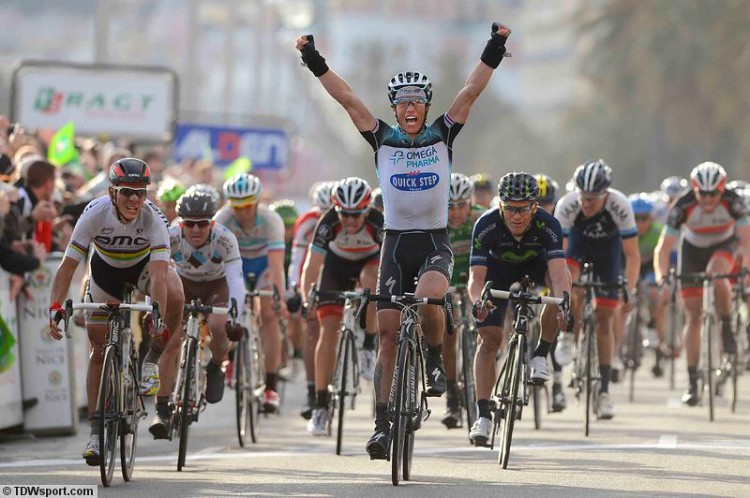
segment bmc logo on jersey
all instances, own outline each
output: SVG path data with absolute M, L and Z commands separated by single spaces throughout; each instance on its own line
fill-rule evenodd
M 431 173 L 427 172 L 423 173 L 416 172 L 416 174 L 398 174 L 390 176 L 390 182 L 392 186 L 401 191 L 419 191 L 428 190 L 436 186 L 439 182 L 439 176 L 435 173 Z
M 113 246 L 130 246 L 134 245 L 139 246 L 147 245 L 150 241 L 144 237 L 138 236 L 134 238 L 128 235 L 108 237 L 108 236 L 99 235 L 94 239 L 104 245 Z

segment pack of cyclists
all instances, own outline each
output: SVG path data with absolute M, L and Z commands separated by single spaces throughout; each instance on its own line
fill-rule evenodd
M 574 358 L 583 297 L 571 284 L 579 280 L 584 264 L 593 264 L 594 278 L 613 287 L 596 291 L 594 315 L 600 382 L 596 414 L 605 421 L 616 416 L 609 385 L 616 377 L 621 331 L 639 281 L 649 282 L 649 318 L 657 339 L 653 375 L 661 376 L 663 359 L 680 353 L 667 345 L 664 322 L 665 284 L 673 266 L 678 274 L 705 272 L 727 274 L 750 266 L 749 188 L 729 182 L 724 168 L 710 161 L 695 166 L 688 179 L 669 177 L 662 183 L 660 191 L 627 195 L 612 187 L 615 174 L 602 158 L 584 161 L 572 174 L 572 190 L 563 195 L 558 183 L 547 175 L 527 171 L 468 176 L 453 170 L 453 144 L 478 98 L 505 55 L 509 28 L 495 24 L 485 50 L 447 111 L 428 121 L 433 89 L 429 77 L 417 70 L 399 72 L 390 79 L 386 91 L 397 124 L 375 118 L 345 80 L 329 68 L 310 35 L 295 42 L 304 63 L 331 97 L 341 104 L 355 127 L 372 148 L 380 187 L 373 190 L 364 179 L 353 177 L 321 182 L 311 187 L 311 209 L 300 214 L 293 201 L 279 200 L 269 205 L 261 201 L 262 185 L 258 177 L 247 172 L 226 180 L 220 193 L 207 185 L 185 186 L 172 180 L 159 186 L 156 196 L 161 209 L 147 197 L 152 183 L 148 164 L 135 158 L 120 159 L 110 166 L 108 193 L 90 203 L 77 223 L 53 283 L 49 309 L 51 336 L 62 339 L 58 324 L 75 268 L 87 257 L 90 275 L 88 288 L 94 301 L 119 300 L 127 283 L 160 305 L 161 315 L 144 321 L 152 341 L 143 361 L 140 390 L 144 396 L 156 396 L 156 413 L 149 430 L 156 439 L 168 437 L 169 401 L 175 378 L 184 303 L 195 299 L 218 306 L 244 302 L 247 274 L 256 275 L 255 289 L 275 289 L 289 299 L 259 298 L 266 381 L 261 400 L 265 412 L 279 411 L 279 370 L 282 360 L 282 319 L 305 371 L 307 397 L 300 412 L 311 435 L 326 435 L 331 380 L 343 302 L 337 299 L 308 300 L 313 284 L 321 291 L 344 291 L 367 288 L 384 297 L 412 293 L 420 297 L 441 298 L 466 275 L 479 337 L 474 362 L 477 415 L 469 439 L 479 447 L 489 443 L 493 414 L 490 404 L 498 354 L 509 331 L 507 301 L 481 302 L 485 283 L 504 291 L 524 277 L 553 297 L 571 296 L 571 307 L 546 305 L 540 316 L 541 336 L 530 355 L 530 383 L 552 382 L 552 412 L 566 409 L 563 369 Z M 374 432 L 364 446 L 371 459 L 387 459 L 390 424 L 388 410 L 401 314 L 395 305 L 380 302 L 370 309 L 359 358 L 362 377 L 374 382 Z M 443 425 L 455 429 L 461 420 L 457 386 L 456 336 L 448 334 L 444 315 L 436 306 L 420 308 L 427 397 L 447 396 Z M 680 283 L 685 315 L 684 337 L 689 383 L 683 402 L 692 407 L 700 402 L 699 378 L 701 282 L 687 280 Z M 241 326 L 221 315 L 209 319 L 211 359 L 206 367 L 206 399 L 209 404 L 222 400 L 229 351 L 242 334 Z M 101 368 L 104 331 L 99 313 L 85 317 L 91 350 L 88 378 L 89 410 L 93 415 Z M 730 318 L 731 294 L 728 279 L 713 280 L 723 354 L 738 353 Z M 98 465 L 100 445 L 96 417 L 91 418 L 92 431 L 83 455 L 88 465 Z

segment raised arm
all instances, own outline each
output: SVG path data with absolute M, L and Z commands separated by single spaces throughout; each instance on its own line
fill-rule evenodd
M 313 35 L 303 35 L 296 40 L 296 48 L 301 52 L 303 62 L 318 79 L 325 89 L 335 100 L 341 104 L 349 115 L 356 128 L 360 131 L 368 131 L 373 129 L 376 123 L 375 118 L 355 93 L 349 84 L 340 76 L 328 67 L 324 59 L 317 50 L 314 45 Z
M 512 30 L 495 22 L 492 27 L 492 35 L 485 48 L 480 61 L 471 71 L 462 90 L 457 95 L 448 112 L 449 116 L 456 122 L 465 123 L 473 105 L 487 85 L 494 71 L 500 63 L 506 52 L 505 43 Z

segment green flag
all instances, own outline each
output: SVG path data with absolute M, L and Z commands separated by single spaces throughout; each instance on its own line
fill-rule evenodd
M 251 171 L 252 167 L 252 163 L 249 158 L 245 157 L 240 157 L 237 159 L 228 166 L 225 172 L 225 179 L 228 179 L 232 177 L 241 173 L 246 173 Z
M 0 373 L 2 373 L 11 367 L 15 358 L 12 352 L 12 347 L 17 342 L 2 316 L 0 314 Z
M 48 160 L 59 167 L 63 166 L 70 162 L 79 162 L 78 151 L 75 149 L 74 140 L 75 127 L 73 122 L 68 122 L 55 133 L 50 142 L 48 149 Z

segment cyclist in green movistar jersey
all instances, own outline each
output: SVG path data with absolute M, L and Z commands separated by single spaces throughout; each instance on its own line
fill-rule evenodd
M 453 288 L 461 282 L 461 274 L 468 276 L 473 227 L 475 222 L 484 213 L 485 208 L 474 203 L 474 184 L 470 178 L 460 173 L 451 173 L 448 221 L 448 232 L 454 256 L 454 269 L 450 284 Z M 443 334 L 443 352 L 445 364 L 447 384 L 447 409 L 441 422 L 449 429 L 459 427 L 461 416 L 459 404 L 459 397 L 456 383 L 457 375 L 457 365 L 456 350 L 458 338 L 457 334 Z

